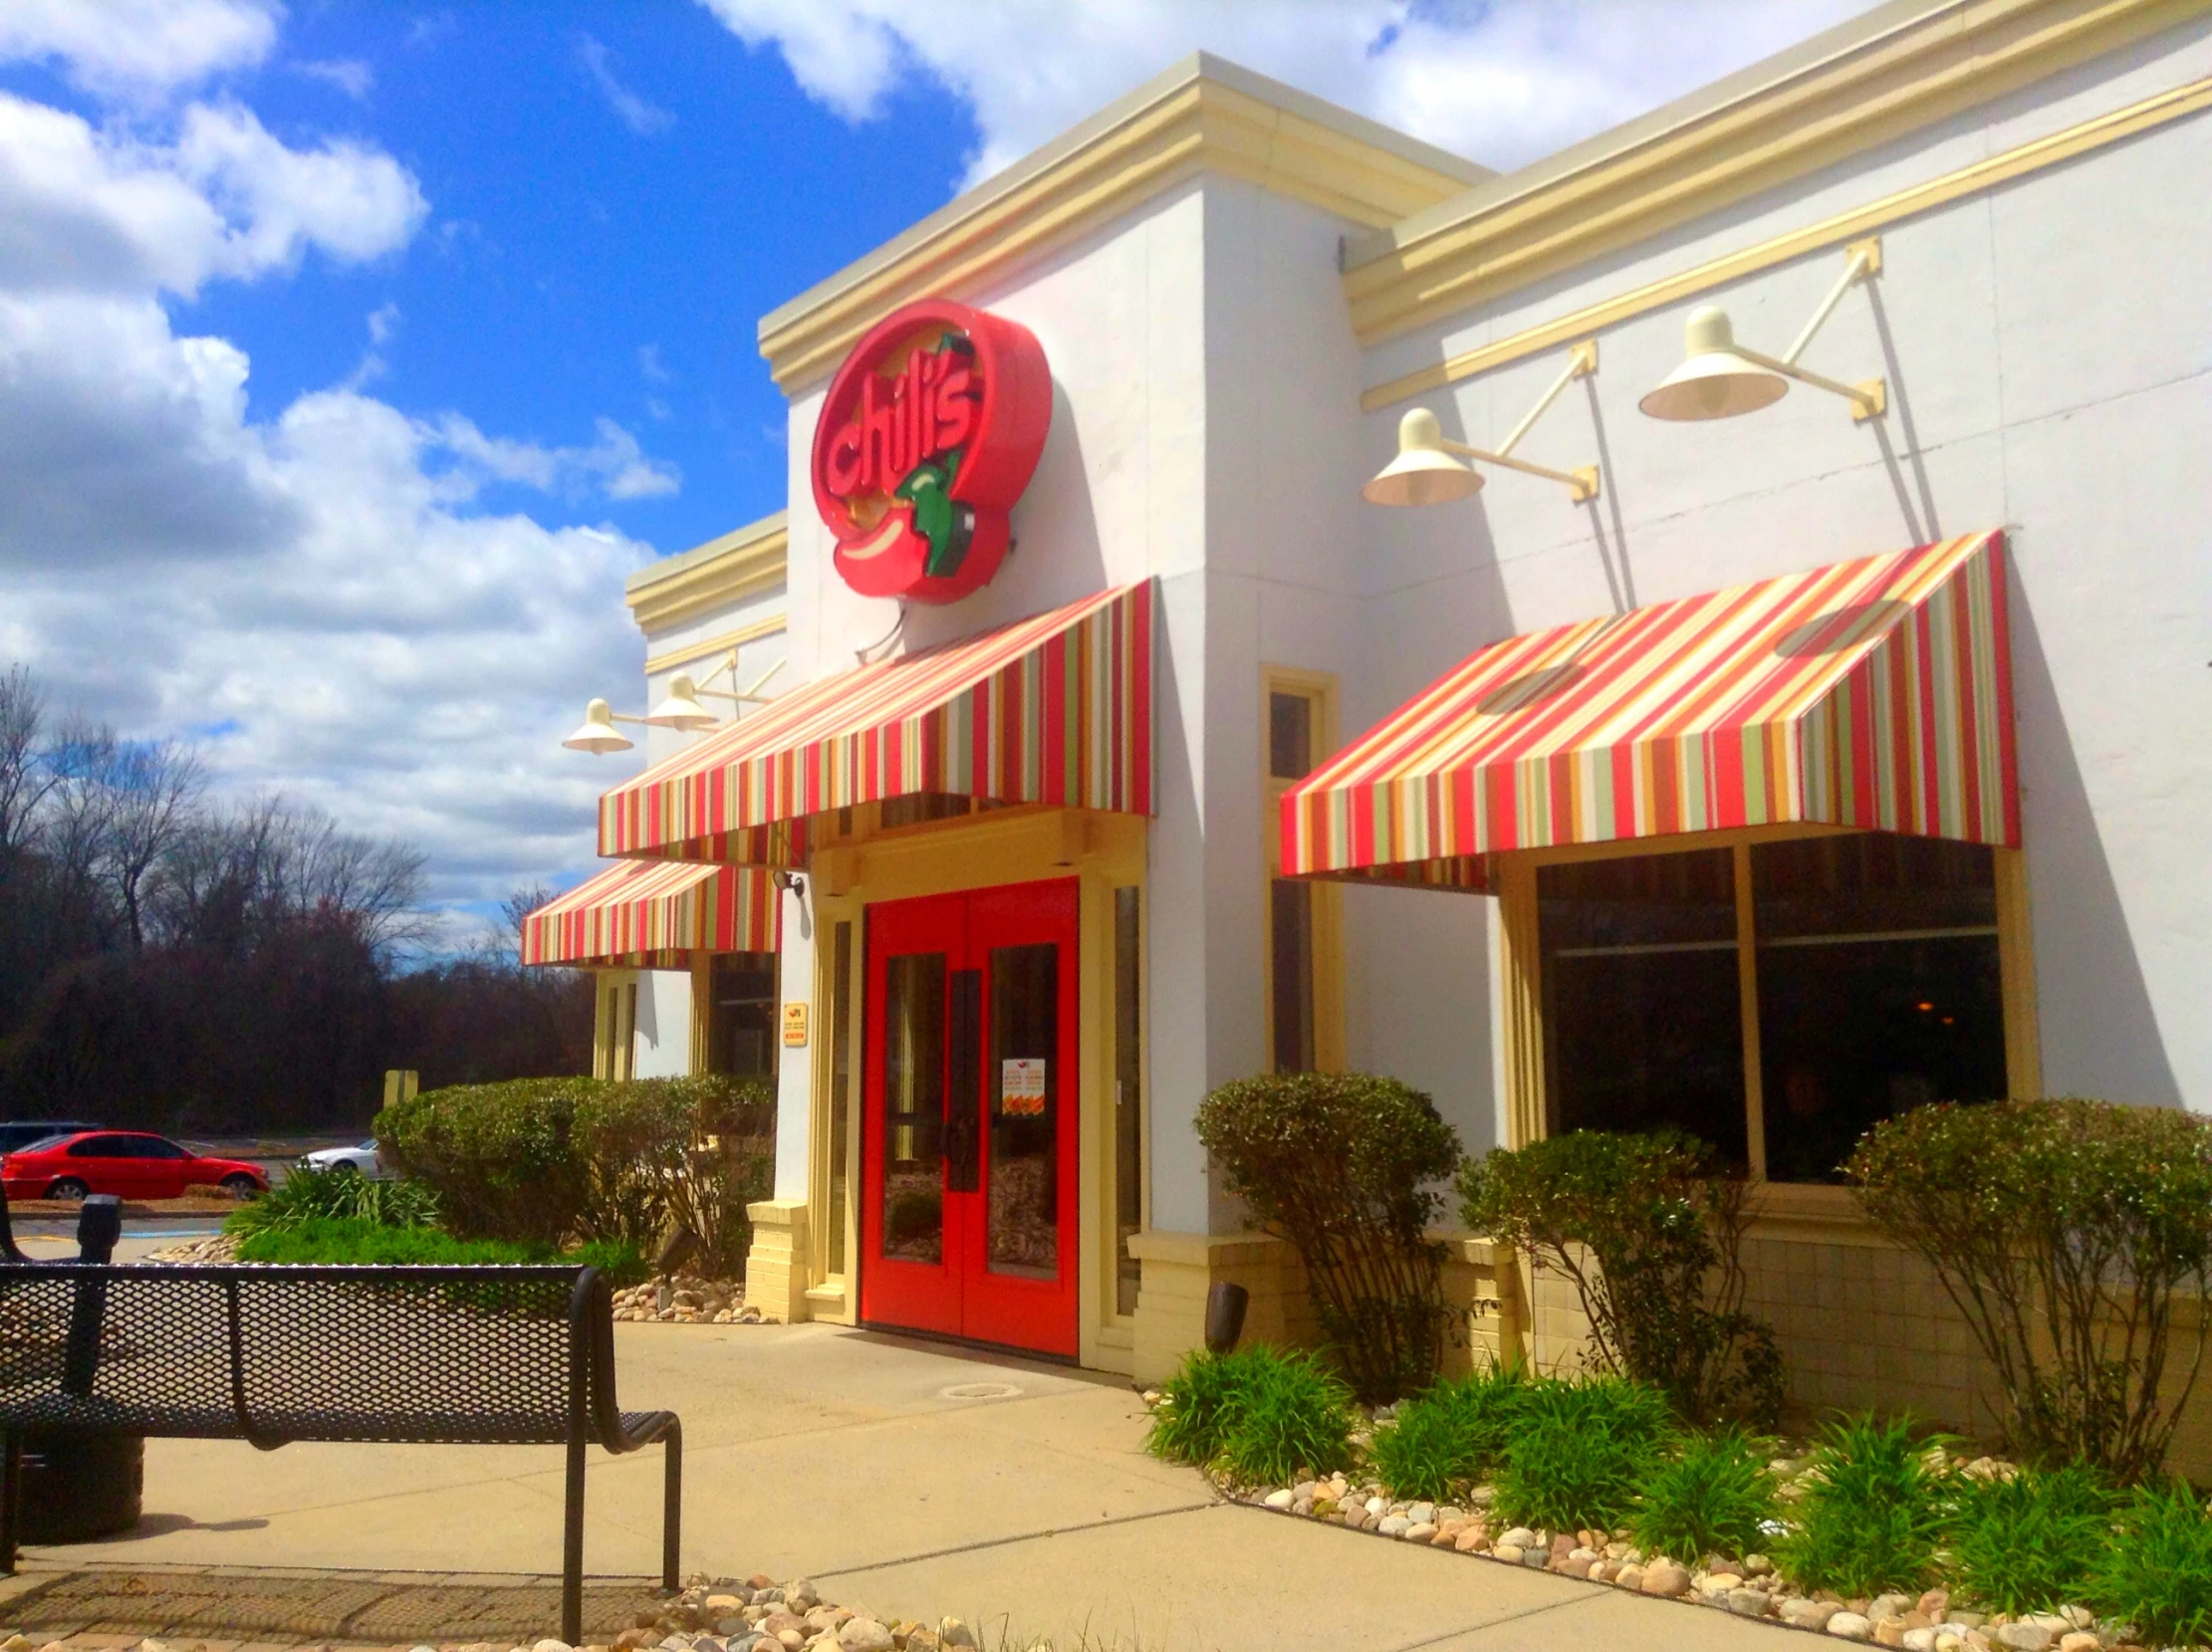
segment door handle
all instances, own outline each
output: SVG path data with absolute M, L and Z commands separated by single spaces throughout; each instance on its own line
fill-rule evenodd
M 945 1185 L 948 1192 L 975 1193 L 980 1185 L 980 1139 L 982 1061 L 982 971 L 975 969 L 950 971 L 948 1015 L 948 1076 L 945 1129 Z

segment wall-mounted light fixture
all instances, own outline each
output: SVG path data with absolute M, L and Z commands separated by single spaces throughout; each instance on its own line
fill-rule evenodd
M 760 691 L 787 663 L 780 658 L 742 691 L 710 689 L 684 673 L 674 674 L 662 702 L 644 717 L 614 712 L 606 699 L 594 698 L 589 702 L 584 724 L 562 742 L 563 747 L 597 755 L 629 749 L 635 744 L 614 726 L 626 723 L 693 731 L 722 726 L 723 719 L 703 706 L 702 698 L 724 699 L 737 705 L 769 703 Z M 709 682 L 726 670 L 734 675 L 738 655 L 734 648 L 704 681 Z
M 1552 480 L 1568 487 L 1575 504 L 1595 499 L 1600 490 L 1599 469 L 1595 465 L 1564 471 L 1512 457 L 1512 450 L 1572 381 L 1597 371 L 1598 348 L 1593 339 L 1573 346 L 1567 366 L 1496 450 L 1485 450 L 1444 438 L 1437 415 L 1422 406 L 1408 410 L 1400 419 L 1397 456 L 1360 489 L 1368 503 L 1391 506 L 1422 506 L 1469 498 L 1485 484 L 1481 474 L 1460 460 L 1471 459 Z
M 1799 367 L 1797 360 L 1852 284 L 1878 275 L 1882 263 L 1878 237 L 1849 244 L 1845 269 L 1783 357 L 1770 356 L 1736 343 L 1727 313 L 1718 306 L 1701 306 L 1687 318 L 1685 360 L 1637 404 L 1646 415 L 1668 420 L 1693 421 L 1727 417 L 1758 410 L 1783 397 L 1794 380 L 1848 399 L 1854 422 L 1879 417 L 1886 412 L 1886 381 L 1878 376 L 1850 385 Z

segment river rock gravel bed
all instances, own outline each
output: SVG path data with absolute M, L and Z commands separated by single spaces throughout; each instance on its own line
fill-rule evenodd
M 2070 1605 L 2057 1613 L 2011 1617 L 1954 1608 L 1947 1590 L 1847 1599 L 1827 1591 L 1802 1591 L 1789 1584 L 1766 1555 L 1676 1557 L 1646 1554 L 1623 1537 L 1604 1531 L 1554 1532 L 1515 1526 L 1492 1513 L 1493 1487 L 1473 1487 L 1463 1506 L 1394 1499 L 1379 1485 L 1341 1473 L 1288 1486 L 1245 1488 L 1214 1481 L 1223 1498 L 1285 1516 L 1336 1524 L 1378 1536 L 1549 1572 L 1582 1581 L 1907 1652 L 2144 1652 L 2125 1625 L 2102 1623 L 2088 1608 Z M 1809 1465 L 1803 1454 L 1773 1461 L 1786 1501 L 1794 1500 Z M 2013 1466 L 1985 1456 L 1963 1465 L 1965 1472 L 1985 1477 L 2009 1476 Z M 1146 1404 L 1157 1404 L 1158 1391 L 1145 1392 Z

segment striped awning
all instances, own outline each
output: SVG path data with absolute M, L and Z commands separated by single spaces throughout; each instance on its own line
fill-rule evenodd
M 865 666 L 794 690 L 601 798 L 600 844 L 602 854 L 701 859 L 747 865 L 803 864 L 809 817 L 859 804 L 927 792 L 1145 815 L 1152 811 L 1152 584 L 1121 587 L 977 636 Z
M 1282 820 L 1284 871 L 1292 875 L 1378 878 L 1478 890 L 1488 887 L 1487 855 L 1499 851 L 1668 835 L 1771 823 L 1817 823 L 2018 846 L 2020 832 L 2001 532 L 1988 532 L 1515 637 L 1480 650 L 1285 795 Z
M 685 968 L 696 954 L 779 951 L 781 901 L 769 873 L 761 869 L 629 859 L 615 863 L 526 916 L 521 934 L 521 961 L 528 965 Z

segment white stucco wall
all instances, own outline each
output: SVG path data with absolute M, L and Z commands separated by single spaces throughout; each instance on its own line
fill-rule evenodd
M 2212 222 L 2193 183 L 2212 167 L 2212 119 L 2199 115 L 1884 229 L 1882 276 L 1847 295 L 1805 363 L 1841 379 L 1887 375 L 1891 415 L 1857 427 L 1840 400 L 1800 387 L 1763 413 L 1712 424 L 1672 424 L 1645 418 L 1634 403 L 1680 359 L 1682 322 L 1693 303 L 1724 303 L 1743 342 L 1779 354 L 1843 267 L 1842 252 L 1819 254 L 1603 332 L 1598 375 L 1565 395 L 1522 450 L 1558 467 L 1602 462 L 1603 497 L 1579 509 L 1550 483 L 1495 471 L 1475 501 L 1421 511 L 1371 512 L 1369 671 L 1396 698 L 1489 640 L 1555 623 L 1997 525 L 2012 529 L 2014 670 L 2046 1088 L 2212 1109 L 2212 1027 L 2202 1013 L 2212 914 L 2195 820 L 2212 794 L 2212 706 L 2206 676 L 2212 565 L 2204 507 L 2212 360 Z M 2198 24 L 1869 154 L 1807 183 L 1371 354 L 1369 383 L 1445 356 L 2212 72 L 2212 41 Z M 1450 433 L 1481 446 L 1499 441 L 1564 360 L 1562 351 L 1427 395 Z M 1363 440 L 1370 469 L 1391 453 L 1401 403 L 1368 416 Z M 1391 950 L 1368 988 L 1389 994 Z

